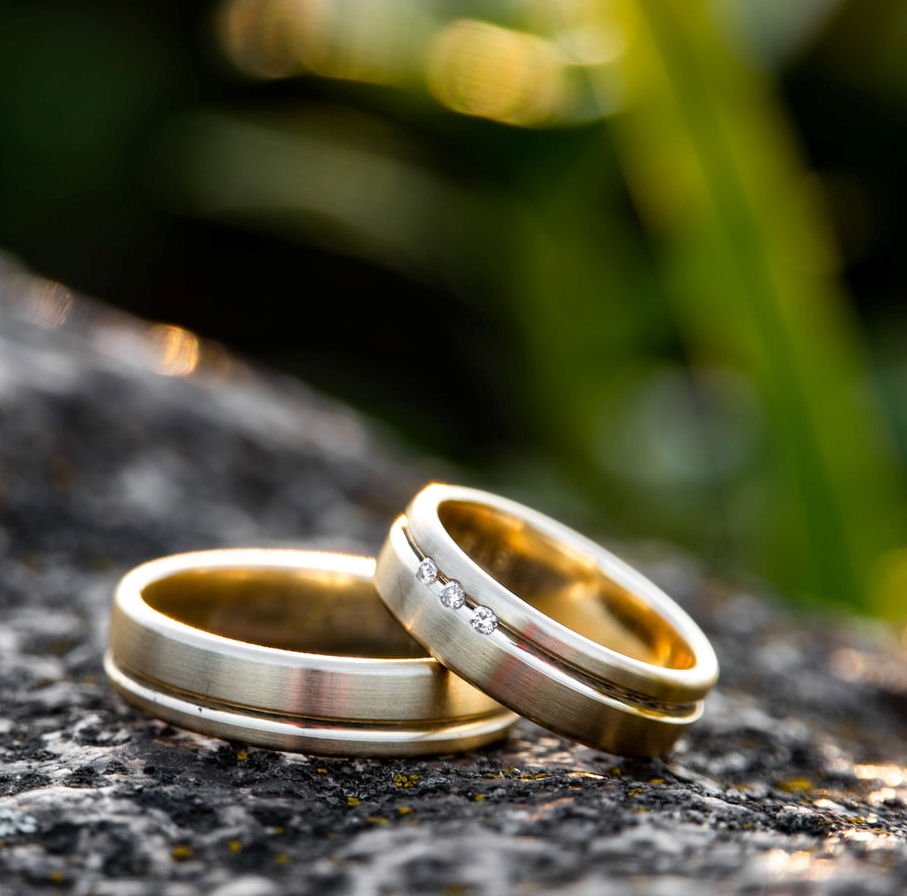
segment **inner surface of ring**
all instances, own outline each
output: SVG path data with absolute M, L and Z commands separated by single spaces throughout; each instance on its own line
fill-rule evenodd
M 594 560 L 535 529 L 523 520 L 486 505 L 462 501 L 445 501 L 437 508 L 441 523 L 459 546 L 473 561 L 507 589 L 553 619 L 592 640 L 639 660 L 668 668 L 683 669 L 692 667 L 696 661 L 693 652 L 676 631 L 641 599 L 605 575 Z
M 308 653 L 379 658 L 420 658 L 428 655 L 405 631 L 384 606 L 372 584 L 346 573 L 314 570 L 278 570 L 247 568 L 202 568 L 173 574 L 148 584 L 142 591 L 142 597 L 149 606 L 172 619 L 220 636 L 263 646 Z

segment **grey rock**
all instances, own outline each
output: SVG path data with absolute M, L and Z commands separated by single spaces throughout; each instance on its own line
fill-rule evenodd
M 124 317 L 0 262 L 0 892 L 252 896 L 279 894 L 488 894 L 556 891 L 571 896 L 642 893 L 899 893 L 907 890 L 907 713 L 907 666 L 894 637 L 879 624 L 798 616 L 764 596 L 716 585 L 695 563 L 663 547 L 623 546 L 701 621 L 718 650 L 724 676 L 703 719 L 666 760 L 630 761 L 578 746 L 525 722 L 508 741 L 475 753 L 431 759 L 357 761 L 279 753 L 202 737 L 141 716 L 112 695 L 100 668 L 113 583 L 131 565 L 164 553 L 222 545 L 312 545 L 374 552 L 389 522 L 423 481 L 452 473 L 434 460 L 414 458 L 362 418 L 300 385 L 253 369 L 213 346 Z

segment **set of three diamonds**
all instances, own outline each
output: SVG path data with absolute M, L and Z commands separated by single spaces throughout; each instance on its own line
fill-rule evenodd
M 439 599 L 442 605 L 450 609 L 457 610 L 463 607 L 466 602 L 466 593 L 462 585 L 457 580 L 449 579 L 444 582 L 439 593 Z M 498 619 L 493 611 L 489 608 L 478 604 L 474 609 L 469 621 L 474 630 L 484 635 L 490 635 L 498 627 Z M 420 563 L 416 571 L 416 579 L 423 585 L 430 586 L 439 580 L 440 572 L 436 563 L 431 557 L 425 557 Z

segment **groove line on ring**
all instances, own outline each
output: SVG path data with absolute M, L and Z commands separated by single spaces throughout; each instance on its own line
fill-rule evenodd
M 636 690 L 598 678 L 580 667 L 554 654 L 523 634 L 510 627 L 507 622 L 499 617 L 497 629 L 516 647 L 551 665 L 596 691 L 643 712 L 654 712 L 677 717 L 696 714 L 701 702 L 676 703 L 652 697 Z M 420 562 L 429 556 L 414 541 L 407 526 L 403 525 L 402 530 L 407 542 Z M 472 609 L 480 604 L 467 592 L 465 604 Z M 437 579 L 445 584 L 452 579 L 439 569 Z
M 174 686 L 165 682 L 147 677 L 111 652 L 111 662 L 123 676 L 150 690 L 210 709 L 231 712 L 237 715 L 294 722 L 332 723 L 346 727 L 360 727 L 364 729 L 430 728 L 452 724 L 458 725 L 494 718 L 508 711 L 503 708 L 484 713 L 421 719 L 392 721 L 388 720 L 350 719 L 313 715 L 265 708 L 218 699 Z

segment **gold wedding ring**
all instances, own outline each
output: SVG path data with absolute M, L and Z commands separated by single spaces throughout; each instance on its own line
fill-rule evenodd
M 167 557 L 138 566 L 122 579 L 116 591 L 105 668 L 112 683 L 127 701 L 166 721 L 204 733 L 273 748 L 348 755 L 412 755 L 472 749 L 505 734 L 517 717 L 431 659 L 388 613 L 374 590 L 374 560 L 331 553 L 287 550 L 240 549 L 207 551 Z
M 478 490 L 435 484 L 423 488 L 392 527 L 378 559 L 375 583 L 383 600 L 409 633 L 445 666 L 508 708 L 560 734 L 611 752 L 635 757 L 667 753 L 681 733 L 702 715 L 703 699 L 718 678 L 718 663 L 709 641 L 690 617 L 656 585 L 605 549 L 563 525 L 520 504 Z

